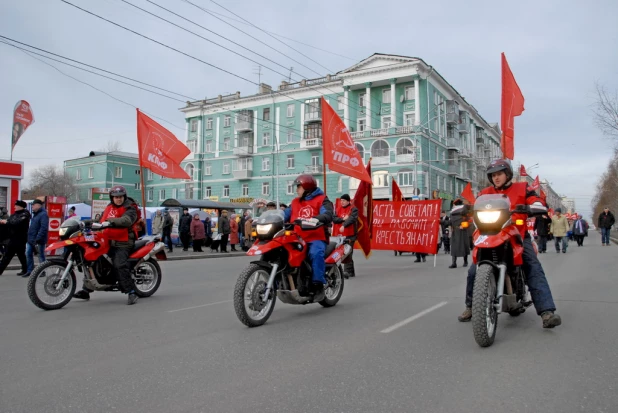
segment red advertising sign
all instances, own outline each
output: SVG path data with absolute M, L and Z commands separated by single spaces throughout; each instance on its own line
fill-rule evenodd
M 14 114 L 12 130 L 12 149 L 14 148 L 20 138 L 31 124 L 34 123 L 34 117 L 29 103 L 24 100 L 20 100 L 16 105 L 14 109 Z
M 374 201 L 373 208 L 373 228 L 372 249 L 379 250 L 392 250 L 436 254 L 440 224 L 440 216 L 441 200 L 430 200 L 428 201 L 406 201 L 402 202 Z
M 48 237 L 48 244 L 59 241 L 59 229 L 64 217 L 64 211 L 66 204 L 66 197 L 58 197 L 48 196 L 46 200 L 47 202 L 47 209 L 49 218 Z M 60 250 L 55 252 L 60 253 Z

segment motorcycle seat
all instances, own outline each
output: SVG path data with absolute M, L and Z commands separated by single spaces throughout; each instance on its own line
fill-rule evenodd
M 335 242 L 331 242 L 327 245 L 325 253 L 325 257 L 327 257 L 331 254 L 332 254 L 335 249 L 337 248 L 338 244 Z
M 134 251 L 138 250 L 144 246 L 149 242 L 152 240 L 148 239 L 140 239 L 135 242 L 135 244 L 133 250 Z

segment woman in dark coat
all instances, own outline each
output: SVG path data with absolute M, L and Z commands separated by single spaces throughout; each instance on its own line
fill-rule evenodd
M 470 253 L 470 237 L 468 228 L 470 225 L 469 218 L 466 212 L 467 209 L 462 200 L 458 199 L 453 202 L 454 207 L 451 213 L 451 226 L 452 230 L 451 235 L 451 244 L 450 246 L 452 259 L 452 263 L 448 268 L 457 268 L 457 257 L 463 257 L 464 261 L 462 266 L 467 267 L 468 263 L 468 256 Z M 464 225 L 465 222 L 468 225 Z

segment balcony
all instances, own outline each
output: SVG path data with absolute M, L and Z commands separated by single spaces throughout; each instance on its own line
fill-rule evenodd
M 395 162 L 398 163 L 414 163 L 415 161 L 415 157 L 414 153 L 410 153 L 412 154 L 397 154 L 395 157 Z
M 323 171 L 323 166 L 321 165 L 306 165 L 305 168 L 304 173 L 309 174 L 321 174 Z
M 236 121 L 235 126 L 235 131 L 239 132 L 252 131 L 253 129 L 253 111 L 239 111 Z
M 246 146 L 238 146 L 233 148 L 233 154 L 234 156 L 243 157 L 249 156 L 253 154 L 254 153 L 254 149 L 253 145 L 248 145 Z
M 232 171 L 235 179 L 240 179 L 240 180 L 244 179 L 248 179 L 252 177 L 252 168 L 250 169 L 236 169 Z
M 363 138 L 364 136 L 364 131 L 358 131 L 356 132 L 352 132 L 350 133 L 351 137 L 353 140 L 357 140 Z
M 460 134 L 467 134 L 469 133 L 469 129 L 468 124 L 467 122 L 462 122 L 457 125 L 457 128 Z
M 447 149 L 449 150 L 453 150 L 460 151 L 461 149 L 461 143 L 459 139 L 457 138 L 449 137 L 447 140 Z
M 370 136 L 373 137 L 387 136 L 389 133 L 389 129 L 387 128 L 382 128 L 380 129 L 374 129 L 370 130 Z
M 312 138 L 310 139 L 302 139 L 300 143 L 300 148 L 303 149 L 321 148 L 322 146 L 322 140 L 317 138 Z
M 459 123 L 459 117 L 458 113 L 447 113 L 446 116 L 446 120 L 447 124 L 451 125 L 455 125 Z
M 416 130 L 415 126 L 411 125 L 413 126 L 400 126 L 396 128 L 396 134 L 410 134 L 415 132 Z
M 319 122 L 322 120 L 321 115 L 321 101 L 318 99 L 313 99 L 305 101 L 305 114 L 304 121 L 305 123 L 314 122 Z
M 457 175 L 459 172 L 459 168 L 458 164 L 450 162 L 449 162 L 448 166 L 448 170 L 447 170 L 449 175 Z
M 469 158 L 473 156 L 473 155 L 472 151 L 468 148 L 462 147 L 460 150 L 460 156 L 463 157 Z

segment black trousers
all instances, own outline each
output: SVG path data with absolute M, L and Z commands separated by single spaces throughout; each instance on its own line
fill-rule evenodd
M 194 239 L 193 242 L 193 251 L 196 252 L 203 252 L 201 248 L 203 240 L 198 240 Z
M 109 251 L 109 255 L 112 260 L 121 292 L 128 293 L 135 289 L 134 281 L 131 275 L 130 266 L 129 268 L 128 259 L 132 248 L 122 248 L 112 247 Z
M 27 272 L 27 263 L 25 251 L 26 247 L 25 243 L 22 245 L 13 245 L 9 244 L 6 248 L 4 257 L 0 263 L 0 276 L 10 263 L 14 256 L 17 255 L 18 258 L 22 267 L 22 272 Z
M 538 250 L 544 252 L 546 252 L 547 248 L 547 236 L 545 235 L 539 235 L 538 238 Z
M 229 234 L 222 234 L 221 237 L 220 251 L 223 252 L 227 252 L 227 247 L 229 238 Z
M 584 235 L 574 235 L 574 237 L 576 241 L 578 246 L 582 246 L 583 244 L 584 239 Z
M 166 243 L 167 240 L 167 244 L 169 251 L 173 251 L 173 245 L 171 236 L 171 232 L 169 232 L 163 231 L 162 236 L 162 242 L 165 243 Z
M 180 233 L 180 237 L 183 247 L 183 249 L 186 250 L 188 249 L 191 241 L 191 238 L 190 233 L 186 232 L 182 232 Z

